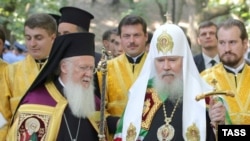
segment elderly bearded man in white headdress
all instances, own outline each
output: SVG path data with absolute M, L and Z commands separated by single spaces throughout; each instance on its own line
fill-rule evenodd
M 208 112 L 206 110 L 206 104 L 204 99 L 198 101 L 194 100 L 197 95 L 207 92 L 212 91 L 213 88 L 206 83 L 201 78 L 193 60 L 192 54 L 186 37 L 181 28 L 173 24 L 164 24 L 155 31 L 150 45 L 150 49 L 149 53 L 139 77 L 129 91 L 129 100 L 123 115 L 119 123 L 114 139 L 116 141 L 156 141 L 154 140 L 167 141 L 173 140 L 178 141 L 196 141 L 215 140 L 215 133 L 210 123 L 224 123 L 225 117 L 225 108 L 221 102 L 215 102 L 211 100 L 209 105 Z

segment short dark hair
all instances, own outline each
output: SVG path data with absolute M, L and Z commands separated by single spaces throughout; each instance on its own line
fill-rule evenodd
M 57 32 L 57 24 L 54 18 L 51 16 L 45 13 L 35 13 L 37 14 L 32 14 L 32 15 L 28 17 L 24 24 L 24 27 L 28 26 L 28 27 L 32 29 L 37 28 L 41 28 L 46 30 L 50 35 L 52 34 L 56 34 Z
M 143 31 L 146 35 L 147 31 L 147 26 L 146 22 L 142 17 L 135 15 L 128 15 L 124 17 L 123 17 L 118 26 L 118 34 L 121 35 L 121 30 L 122 26 L 129 25 L 134 25 L 141 24 L 143 28 Z
M 246 28 L 243 22 L 239 20 L 230 18 L 231 19 L 229 19 L 224 22 L 220 24 L 219 25 L 218 29 L 223 28 L 227 29 L 232 27 L 235 26 L 239 28 L 241 32 L 240 38 L 243 40 L 248 39 L 248 36 Z
M 216 27 L 216 31 L 218 28 L 218 27 L 214 22 L 210 21 L 204 21 L 199 24 L 198 33 L 199 35 L 200 29 L 207 27 L 211 27 L 212 26 Z
M 109 29 L 104 32 L 102 36 L 102 40 L 109 40 L 111 35 L 113 34 L 117 35 L 117 31 L 118 33 L 117 28 L 113 28 L 115 29 Z

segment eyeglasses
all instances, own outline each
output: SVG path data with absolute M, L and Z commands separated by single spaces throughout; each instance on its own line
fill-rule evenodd
M 97 71 L 98 70 L 94 67 L 90 66 L 80 66 L 79 68 L 84 72 L 91 71 L 92 73 L 96 73 Z

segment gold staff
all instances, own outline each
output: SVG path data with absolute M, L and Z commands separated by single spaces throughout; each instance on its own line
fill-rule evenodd
M 207 97 L 218 95 L 222 95 L 234 97 L 235 95 L 233 92 L 229 91 L 217 91 L 216 87 L 217 81 L 218 80 L 214 79 L 212 80 L 213 88 L 214 88 L 212 92 L 202 93 L 204 94 L 197 95 L 195 99 L 197 100 L 195 101 L 198 101 Z M 215 135 L 216 141 L 218 141 L 218 123 L 215 123 Z
M 112 58 L 111 53 L 106 51 L 105 48 L 102 48 L 102 57 L 99 63 L 98 62 L 97 71 L 100 71 L 102 74 L 102 79 L 101 96 L 100 113 L 100 124 L 98 138 L 99 136 L 99 141 L 106 141 L 105 132 L 105 122 L 106 124 L 105 115 L 105 103 L 106 87 L 106 82 L 107 66 L 107 60 Z

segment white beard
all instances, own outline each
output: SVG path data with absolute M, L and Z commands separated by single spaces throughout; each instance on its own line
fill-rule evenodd
M 179 74 L 178 77 L 175 73 L 176 80 L 175 78 L 172 83 L 168 84 L 161 79 L 161 75 L 156 76 L 154 82 L 154 87 L 156 90 L 159 96 L 165 100 L 166 96 L 167 98 L 167 99 L 174 103 L 176 102 L 178 98 L 182 98 L 183 94 L 183 80 L 181 76 Z M 179 101 L 182 102 L 182 99 Z
M 69 79 L 67 80 L 69 80 L 65 85 L 64 90 L 64 94 L 68 102 L 70 108 L 73 115 L 79 118 L 85 118 L 89 116 L 95 112 L 95 103 L 94 88 L 93 84 L 90 84 L 89 88 L 85 88 L 81 85 L 73 82 Z

